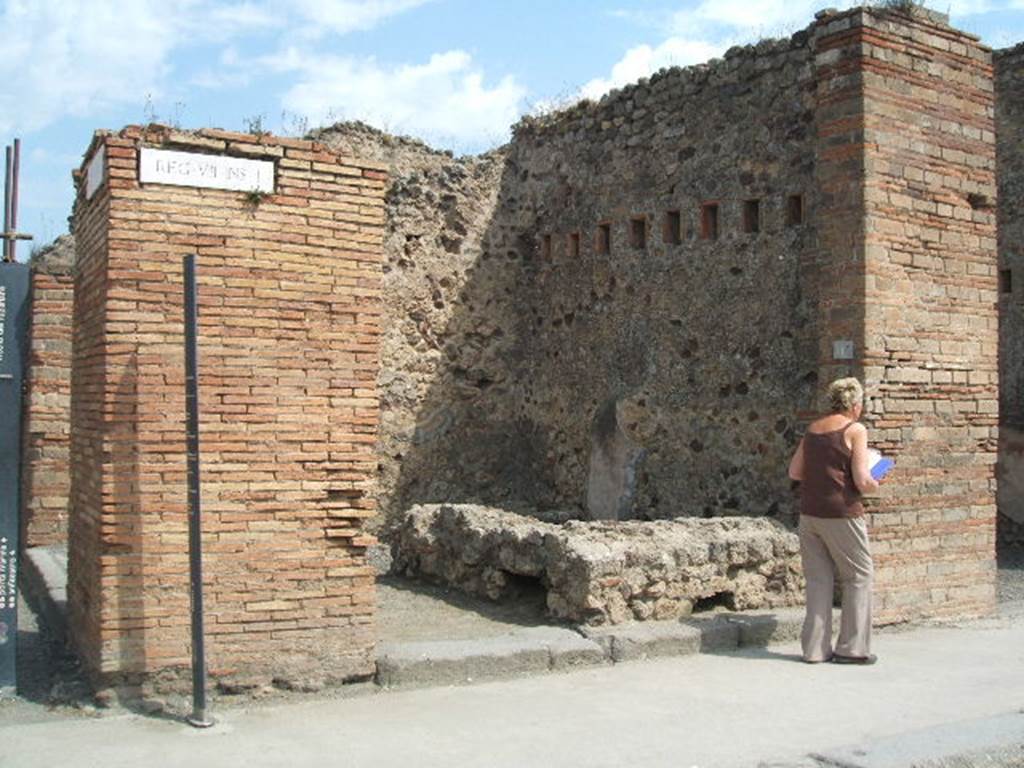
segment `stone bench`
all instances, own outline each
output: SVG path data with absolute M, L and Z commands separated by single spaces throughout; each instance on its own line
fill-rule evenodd
M 545 589 L 547 609 L 554 618 L 589 625 L 614 624 L 637 620 L 678 618 L 705 607 L 720 606 L 733 610 L 776 608 L 803 603 L 803 584 L 797 536 L 775 520 L 760 518 L 725 518 L 611 522 L 570 520 L 559 524 L 484 506 L 444 504 L 415 506 L 408 511 L 394 541 L 394 571 L 444 584 L 498 601 L 531 586 Z

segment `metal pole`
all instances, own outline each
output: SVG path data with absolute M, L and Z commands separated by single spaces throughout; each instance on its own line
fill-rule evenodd
M 9 233 L 11 232 L 10 219 L 11 186 L 12 180 L 12 147 L 8 145 L 6 149 L 5 179 L 4 200 L 3 229 L 3 261 L 9 261 Z
M 20 155 L 20 150 L 21 146 L 20 138 L 14 138 L 11 191 L 10 216 L 10 227 L 9 231 L 14 234 L 17 230 L 18 194 Z M 17 240 L 13 238 L 9 240 L 8 251 L 8 261 L 16 261 L 16 252 Z
M 192 666 L 193 712 L 187 720 L 192 726 L 204 728 L 214 724 L 206 715 L 206 673 L 203 622 L 203 590 L 201 560 L 201 528 L 200 475 L 197 349 L 197 303 L 195 254 L 190 254 L 183 257 L 184 279 L 184 313 L 187 423 L 186 421 L 188 487 L 191 621 L 192 627 Z

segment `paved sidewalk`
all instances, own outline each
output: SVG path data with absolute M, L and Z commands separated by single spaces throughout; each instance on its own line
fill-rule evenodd
M 218 725 L 199 732 L 177 721 L 126 715 L 0 727 L 0 765 L 5 768 L 159 766 L 369 766 L 376 767 L 541 766 L 808 766 L 1011 765 L 1024 763 L 1024 615 L 1016 605 L 999 618 L 879 633 L 875 644 L 881 662 L 866 668 L 799 663 L 796 643 L 595 667 L 499 682 L 380 692 L 346 699 L 321 699 L 216 711 Z M 948 761 L 952 754 L 971 754 L 974 762 Z

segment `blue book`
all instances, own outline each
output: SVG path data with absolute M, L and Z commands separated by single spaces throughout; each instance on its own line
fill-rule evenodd
M 894 466 L 894 462 L 891 458 L 885 457 L 880 453 L 870 449 L 870 473 L 872 477 L 876 482 L 881 480 Z

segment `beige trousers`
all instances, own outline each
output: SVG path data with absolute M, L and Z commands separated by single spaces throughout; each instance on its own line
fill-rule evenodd
M 801 514 L 799 522 L 799 536 L 803 568 L 806 580 L 806 615 L 801 636 L 803 656 L 806 661 L 815 662 L 828 660 L 832 655 L 832 608 L 834 589 L 834 575 L 838 573 L 842 595 L 842 609 L 839 634 L 834 649 L 836 655 L 863 657 L 870 654 L 872 582 L 873 578 L 873 564 L 870 552 L 865 517 L 849 518 L 821 518 Z

